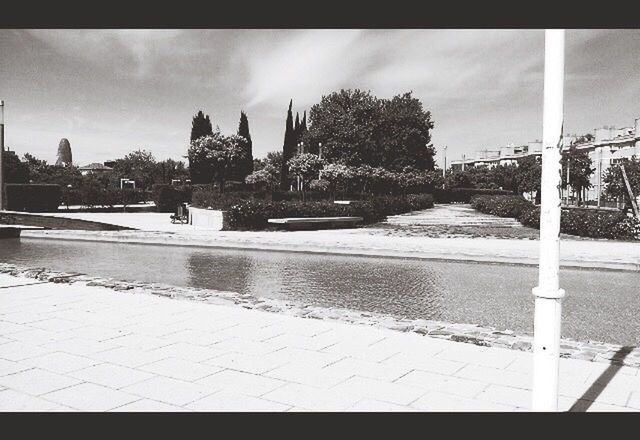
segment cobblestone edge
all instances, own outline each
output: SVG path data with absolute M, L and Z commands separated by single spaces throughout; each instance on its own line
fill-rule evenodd
M 0 263 L 0 273 L 18 277 L 24 277 L 54 283 L 76 283 L 88 286 L 99 286 L 118 291 L 125 291 L 138 294 L 151 294 L 176 299 L 189 300 L 222 305 L 232 305 L 258 310 L 311 319 L 331 320 L 362 325 L 374 326 L 407 333 L 413 332 L 420 335 L 490 347 L 497 347 L 528 352 L 532 351 L 533 338 L 531 334 L 517 334 L 510 330 L 501 330 L 491 327 L 483 327 L 472 324 L 461 324 L 421 319 L 405 319 L 377 313 L 364 312 L 338 308 L 328 308 L 308 305 L 302 306 L 279 300 L 264 298 L 257 298 L 252 295 L 235 292 L 196 288 L 185 288 L 163 284 L 121 281 L 107 278 L 90 276 L 74 272 L 58 272 L 45 269 L 20 266 L 8 263 Z M 579 341 L 563 337 L 561 341 L 560 357 L 636 367 L 640 367 L 640 347 L 629 347 L 597 341 Z

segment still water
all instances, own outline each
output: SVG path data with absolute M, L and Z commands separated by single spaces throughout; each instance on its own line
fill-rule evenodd
M 532 266 L 432 261 L 402 258 L 364 257 L 296 253 L 89 242 L 24 238 L 17 240 L 1 240 L 0 245 L 0 261 L 55 270 L 72 271 L 122 280 L 163 283 L 178 286 L 225 290 L 284 300 L 294 303 L 384 313 L 400 317 L 419 318 L 492 326 L 521 332 L 533 330 L 533 300 L 531 289 L 537 282 L 537 268 Z M 563 304 L 563 336 L 583 340 L 597 340 L 615 343 L 637 345 L 640 341 L 640 274 L 636 271 L 616 271 L 585 269 L 562 269 L 561 285 L 568 292 Z

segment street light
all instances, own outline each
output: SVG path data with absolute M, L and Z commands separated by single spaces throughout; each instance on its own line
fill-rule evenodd
M 3 167 L 4 145 L 4 101 L 0 99 L 0 212 L 4 207 L 4 184 Z
M 563 114 L 565 30 L 545 30 L 544 93 L 543 118 L 543 142 L 541 188 L 540 234 L 539 282 L 532 292 L 535 297 L 535 312 L 534 321 L 532 409 L 536 411 L 558 411 L 558 386 L 561 319 L 561 301 L 566 293 L 559 286 L 560 219 L 561 215 L 560 196 L 558 189 L 560 182 L 560 151 L 562 140 Z
M 443 189 L 445 188 L 445 184 L 444 180 L 446 177 L 447 158 L 446 154 L 447 152 L 447 147 L 445 144 L 444 149 L 444 158 L 443 177 L 443 186 L 442 184 Z
M 320 142 L 319 141 L 318 146 L 319 159 L 322 159 L 322 152 L 323 154 L 322 147 L 322 143 Z M 323 179 L 322 178 L 322 169 L 320 169 L 318 177 L 319 180 Z

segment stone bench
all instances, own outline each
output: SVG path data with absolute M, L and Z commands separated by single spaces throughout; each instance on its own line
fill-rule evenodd
M 0 239 L 11 238 L 19 238 L 22 230 L 42 230 L 46 228 L 42 227 L 33 226 L 15 225 L 0 225 Z
M 300 230 L 304 229 L 308 230 L 319 229 L 328 229 L 352 227 L 363 221 L 363 217 L 318 217 L 314 218 L 286 218 L 268 219 L 268 223 L 277 225 L 290 230 Z

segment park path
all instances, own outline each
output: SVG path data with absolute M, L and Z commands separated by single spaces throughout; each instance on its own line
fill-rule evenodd
M 470 238 L 480 237 L 504 239 L 537 239 L 540 233 L 535 229 L 525 227 L 513 218 L 503 218 L 478 212 L 468 204 L 436 204 L 433 208 L 389 217 L 385 221 L 362 229 L 371 234 L 404 237 L 434 237 L 457 238 L 465 237 Z
M 516 220 L 511 218 L 503 218 L 481 213 L 472 208 L 470 204 L 436 204 L 430 209 L 419 211 L 415 211 L 410 213 L 388 217 L 386 223 L 390 225 L 410 226 L 456 225 L 461 226 L 482 226 L 512 228 L 520 228 L 524 227 Z
M 102 287 L 89 287 L 81 283 L 57 284 L 0 274 L 0 411 L 525 411 L 530 408 L 532 353 L 462 343 L 367 326 L 295 317 L 232 306 L 178 300 L 139 293 L 120 292 Z M 560 409 L 579 411 L 640 411 L 640 377 L 638 369 L 572 359 L 560 359 Z

